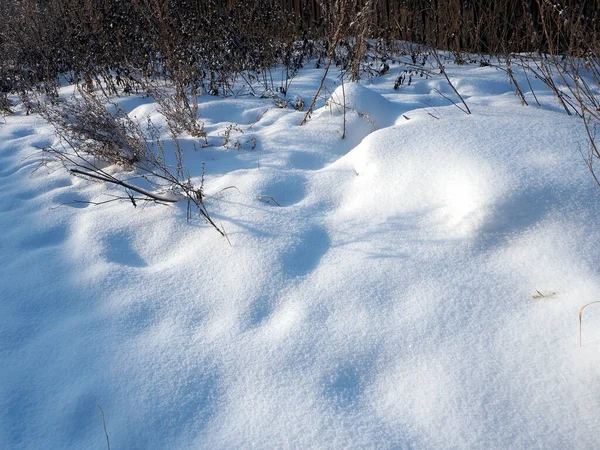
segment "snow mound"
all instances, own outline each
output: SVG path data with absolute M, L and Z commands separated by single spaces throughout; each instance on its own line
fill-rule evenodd
M 421 212 L 431 219 L 445 222 L 449 227 L 460 226 L 466 232 L 481 222 L 486 208 L 494 197 L 498 195 L 502 185 L 494 182 L 494 178 L 499 178 L 485 161 L 478 160 L 469 149 L 458 147 L 444 149 L 435 147 L 425 148 L 421 145 L 406 140 L 402 129 L 392 128 L 375 133 L 367 138 L 360 146 L 348 155 L 358 176 L 354 188 L 348 198 L 346 207 L 351 211 L 367 208 L 382 219 L 415 212 Z
M 457 116 L 451 121 L 415 120 L 400 126 L 387 128 L 373 133 L 341 160 L 340 164 L 350 164 L 357 176 L 346 193 L 342 209 L 347 214 L 354 216 L 367 214 L 381 221 L 396 217 L 412 216 L 421 225 L 429 227 L 447 237 L 469 236 L 481 232 L 491 232 L 533 224 L 558 205 L 565 206 L 557 200 L 568 189 L 573 189 L 573 174 L 577 172 L 580 183 L 588 183 L 587 175 L 563 149 L 570 145 L 569 135 L 557 135 L 533 146 L 518 148 L 530 126 L 505 116 Z M 558 161 L 564 165 L 567 175 L 562 175 L 555 170 Z M 546 127 L 546 121 L 558 118 L 549 114 L 536 125 Z
M 380 94 L 358 83 L 350 83 L 348 84 L 340 85 L 332 94 L 327 103 L 327 107 L 331 110 L 332 114 L 339 115 L 343 114 L 343 105 L 345 105 L 346 109 L 357 113 L 368 121 L 372 123 L 375 128 L 378 129 L 393 125 L 400 114 L 396 105 L 389 101 Z

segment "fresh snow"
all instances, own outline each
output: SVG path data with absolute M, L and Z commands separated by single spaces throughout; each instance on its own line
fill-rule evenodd
M 276 108 L 272 99 L 199 97 L 210 148 L 183 136 L 184 161 L 198 182 L 205 162 L 206 208 L 225 230 L 232 245 L 198 217 L 186 222 L 186 205 L 87 204 L 107 200 L 114 190 L 71 177 L 40 155 L 39 148 L 55 142 L 52 127 L 20 110 L 0 124 L 0 449 L 106 448 L 101 406 L 112 449 L 355 448 L 591 449 L 600 447 L 600 304 L 588 306 L 583 316 L 583 347 L 579 347 L 579 308 L 600 298 L 600 193 L 584 162 L 587 146 L 582 121 L 565 113 L 539 80 L 533 84 L 540 108 L 518 73 L 530 107 L 521 105 L 504 73 L 492 67 L 447 66 L 449 76 L 474 113 L 466 115 L 437 92 L 458 101 L 443 76 L 417 77 L 394 92 L 393 83 L 401 68 L 396 66 L 384 77 L 341 85 L 333 73 L 326 81 L 327 99 L 321 99 L 307 124 L 300 127 L 304 112 Z M 135 118 L 165 125 L 157 105 L 140 96 L 116 99 Z M 309 104 L 323 71 L 306 68 L 291 83 L 289 98 L 299 95 Z

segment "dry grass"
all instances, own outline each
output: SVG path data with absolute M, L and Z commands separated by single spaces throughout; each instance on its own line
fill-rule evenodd
M 42 149 L 45 153 L 60 163 L 71 175 L 122 189 L 125 195 L 114 195 L 111 201 L 128 200 L 135 206 L 141 202 L 151 202 L 165 204 L 188 201 L 188 220 L 193 209 L 197 211 L 203 219 L 225 237 L 225 232 L 211 219 L 204 202 L 204 176 L 199 186 L 193 183 L 183 161 L 183 151 L 179 142 L 177 132 L 170 128 L 170 137 L 173 147 L 172 154 L 167 154 L 164 143 L 157 128 L 149 120 L 146 132 L 114 103 L 105 104 L 96 96 L 81 89 L 79 95 L 68 102 L 43 106 L 42 114 L 55 128 L 61 144 Z
M 582 345 L 582 318 L 583 312 L 585 308 L 592 304 L 599 303 L 600 303 L 600 301 L 593 301 L 582 306 L 579 311 L 579 332 L 580 348 Z

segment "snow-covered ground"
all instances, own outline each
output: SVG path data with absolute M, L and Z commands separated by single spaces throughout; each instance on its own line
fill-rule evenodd
M 197 178 L 205 161 L 206 207 L 232 244 L 198 218 L 187 222 L 185 204 L 133 206 L 127 202 L 94 206 L 78 201 L 104 201 L 111 190 L 68 175 L 56 165 L 43 166 L 38 148 L 53 142 L 52 128 L 35 115 L 27 116 L 20 110 L 0 124 L 0 449 L 106 448 L 101 406 L 113 449 L 354 448 L 593 449 L 600 445 L 600 304 L 588 306 L 583 317 L 583 347 L 579 347 L 579 307 L 600 298 L 600 196 L 582 156 L 588 149 L 581 121 L 566 114 L 540 81 L 533 85 L 542 107 L 525 91 L 531 106 L 522 106 L 504 73 L 491 67 L 449 66 L 447 72 L 473 113 L 465 114 L 435 91 L 457 100 L 443 76 L 417 77 L 394 92 L 393 83 L 401 68 L 395 65 L 386 77 L 344 86 L 347 136 L 342 139 L 344 117 L 336 103 L 320 101 L 308 124 L 300 126 L 304 112 L 276 108 L 272 99 L 200 97 L 200 112 L 212 147 L 192 149 L 193 139 L 183 139 L 186 164 Z M 307 67 L 293 81 L 289 93 L 311 101 L 323 71 Z M 124 97 L 117 100 L 135 117 L 161 121 L 157 106 L 146 98 Z M 343 96 L 334 72 L 325 83 L 334 100 Z M 228 126 L 231 142 L 222 146 Z

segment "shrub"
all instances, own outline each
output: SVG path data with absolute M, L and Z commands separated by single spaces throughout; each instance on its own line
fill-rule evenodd
M 53 159 L 58 161 L 72 175 L 122 188 L 126 194 L 114 196 L 110 201 L 127 199 L 135 206 L 140 202 L 175 203 L 182 200 L 188 202 L 188 219 L 193 206 L 202 217 L 224 237 L 224 232 L 211 218 L 204 204 L 203 182 L 198 186 L 193 183 L 183 164 L 183 151 L 175 134 L 170 134 L 173 141 L 173 155 L 166 155 L 164 144 L 155 126 L 149 121 L 148 125 L 149 135 L 145 134 L 139 124 L 134 121 L 115 103 L 105 104 L 92 94 L 80 89 L 77 97 L 69 101 L 41 107 L 42 115 L 55 126 L 60 142 L 57 146 L 48 147 L 42 150 Z M 121 172 L 134 176 L 120 177 Z

